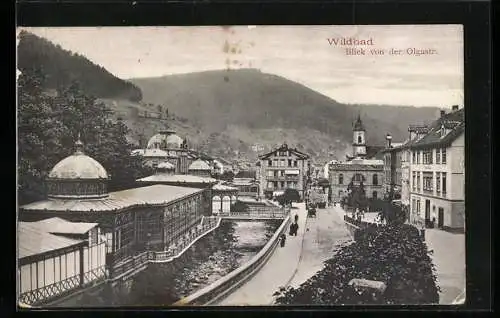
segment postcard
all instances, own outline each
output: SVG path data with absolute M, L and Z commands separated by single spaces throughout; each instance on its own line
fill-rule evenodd
M 17 28 L 18 258 L 17 293 L 20 308 L 145 307 L 331 305 L 393 305 L 462 304 L 465 300 L 465 199 L 464 42 L 462 25 L 330 25 L 290 26 L 242 25 L 236 26 L 132 27 L 21 27 Z

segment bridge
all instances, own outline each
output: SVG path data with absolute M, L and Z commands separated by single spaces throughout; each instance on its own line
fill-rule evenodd
M 250 220 L 262 220 L 281 219 L 285 219 L 290 213 L 290 208 L 282 208 L 275 206 L 255 206 L 249 205 L 245 211 L 237 212 L 232 211 L 224 213 L 219 213 L 218 216 L 224 219 L 239 221 Z

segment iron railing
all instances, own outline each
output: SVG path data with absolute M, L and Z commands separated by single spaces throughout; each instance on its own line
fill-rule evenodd
M 29 305 L 37 304 L 43 301 L 45 302 L 55 298 L 60 297 L 66 294 L 85 287 L 90 284 L 95 283 L 100 279 L 105 280 L 105 266 L 102 266 L 84 273 L 84 280 L 87 283 L 81 284 L 80 278 L 80 274 L 76 275 L 54 283 L 40 288 L 22 293 L 19 298 L 19 302 Z M 89 280 L 90 277 L 94 277 L 94 280 Z

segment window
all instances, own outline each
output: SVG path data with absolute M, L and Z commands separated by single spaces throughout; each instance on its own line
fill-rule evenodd
M 443 173 L 442 176 L 442 191 L 443 195 L 446 195 L 446 190 L 447 192 L 446 185 L 446 173 Z
M 413 191 L 416 191 L 416 172 L 412 172 L 412 187 Z
M 339 174 L 338 179 L 338 184 L 343 184 L 343 174 Z
M 422 152 L 423 156 L 423 164 L 432 164 L 433 162 L 433 157 L 432 159 L 433 151 L 431 150 L 425 150 Z
M 340 198 L 341 196 L 342 198 L 343 193 L 342 189 L 341 191 L 340 189 L 338 194 Z
M 446 164 L 447 157 L 447 153 L 445 152 L 447 152 L 446 148 L 442 148 L 441 161 L 442 164 Z
M 268 166 L 272 166 L 273 163 L 272 160 L 268 160 Z
M 364 179 L 365 179 L 363 175 L 358 173 L 359 174 L 355 174 L 354 177 L 354 181 L 358 181 L 359 182 L 364 181 Z
M 415 164 L 416 162 L 416 152 L 414 151 L 412 151 L 412 159 L 411 163 Z
M 417 191 L 420 192 L 420 187 L 421 189 L 420 184 L 420 179 L 421 181 L 420 177 L 420 173 L 418 173 L 417 176 Z
M 294 167 L 297 167 L 298 163 L 298 162 L 296 159 L 294 162 Z
M 433 190 L 433 178 L 432 173 L 426 172 L 424 173 L 423 174 L 423 190 L 425 191 L 432 192 Z
M 97 228 L 94 228 L 89 231 L 89 246 L 97 245 L 98 243 L 98 233 Z
M 420 213 L 420 200 L 417 200 L 416 203 L 417 209 L 417 213 Z
M 291 167 L 292 165 L 292 160 L 290 159 L 288 159 L 288 167 Z
M 416 200 L 414 199 L 412 199 L 412 212 L 415 213 L 416 211 Z
M 436 149 L 436 164 L 441 164 L 441 149 Z
M 273 188 L 276 188 L 274 189 L 278 188 L 278 183 L 279 182 L 275 181 L 273 183 Z
M 374 174 L 372 178 L 372 184 L 374 185 L 378 185 L 378 175 L 376 174 Z
M 283 180 L 281 183 L 281 188 L 285 188 L 285 183 Z
M 360 136 L 358 136 L 358 144 L 362 144 L 362 137 Z
M 440 194 L 441 190 L 441 177 L 439 171 L 436 175 L 436 191 L 438 195 Z M 439 153 L 438 151 L 437 153 Z
M 281 166 L 284 167 L 286 166 L 286 161 L 287 160 L 283 159 L 281 161 Z
M 374 198 L 372 199 L 377 199 L 377 194 L 378 196 L 377 191 L 373 191 L 372 197 Z
M 266 171 L 268 172 L 268 177 L 273 177 L 274 173 L 274 172 L 275 171 L 271 170 Z
M 278 177 L 279 171 L 278 170 L 274 170 L 274 177 Z

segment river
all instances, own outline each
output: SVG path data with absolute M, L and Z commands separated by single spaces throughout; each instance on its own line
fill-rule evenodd
M 87 307 L 132 306 L 167 306 L 184 297 L 216 281 L 236 269 L 256 255 L 268 241 L 281 224 L 282 220 L 270 220 L 268 221 L 223 221 L 217 229 L 195 243 L 181 256 L 170 263 L 160 264 L 150 264 L 147 269 L 133 277 L 120 288 L 113 288 L 108 285 L 98 291 L 85 293 L 79 297 L 64 302 L 58 306 L 83 306 Z

